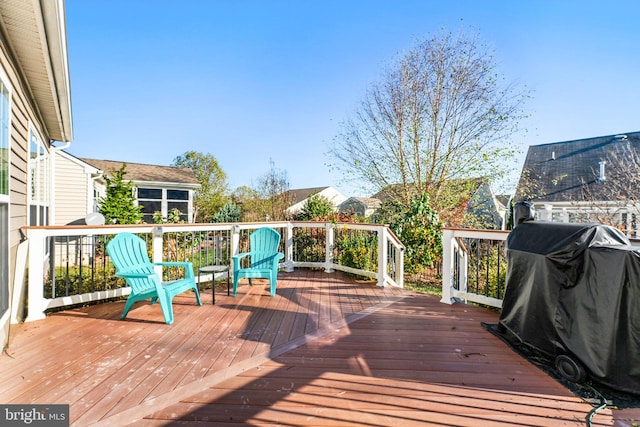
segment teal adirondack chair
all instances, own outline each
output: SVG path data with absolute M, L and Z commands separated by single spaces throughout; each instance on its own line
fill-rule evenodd
M 192 262 L 167 262 L 153 263 L 149 261 L 146 242 L 139 237 L 130 233 L 120 233 L 107 244 L 107 251 L 112 262 L 116 268 L 116 276 L 124 278 L 131 289 L 131 293 L 127 299 L 121 319 L 124 319 L 135 302 L 150 298 L 153 305 L 158 299 L 166 324 L 172 324 L 174 320 L 172 305 L 172 299 L 177 295 L 192 289 L 196 297 L 197 304 L 201 307 L 202 303 L 194 277 Z M 164 283 L 154 270 L 154 266 L 170 267 L 175 266 L 185 267 L 185 278 Z
M 278 251 L 280 240 L 280 234 L 271 228 L 261 228 L 250 234 L 250 252 L 241 253 L 232 257 L 233 263 L 233 291 L 232 296 L 236 295 L 238 281 L 242 278 L 248 278 L 251 286 L 251 279 L 258 278 L 265 278 L 269 279 L 271 296 L 275 296 L 279 261 L 284 258 L 284 254 Z M 246 268 L 241 268 L 241 260 L 246 257 L 249 257 L 250 265 Z

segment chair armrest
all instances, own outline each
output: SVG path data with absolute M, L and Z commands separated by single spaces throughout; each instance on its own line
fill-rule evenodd
M 279 262 L 282 259 L 284 259 L 284 254 L 280 252 L 277 253 L 273 255 L 273 268 L 276 269 L 278 268 Z
M 118 272 L 114 275 L 117 277 L 125 278 L 149 278 L 155 275 L 155 273 L 149 273 L 129 272 Z
M 186 278 L 194 278 L 193 265 L 191 262 L 155 262 L 151 264 L 155 266 L 166 267 L 184 267 L 185 269 L 186 274 Z
M 118 277 L 128 278 L 147 278 L 153 275 L 153 271 L 146 272 L 140 271 L 145 269 L 149 270 L 150 263 L 141 264 L 133 265 L 128 268 L 117 271 L 115 275 Z
M 244 252 L 246 253 L 240 253 L 236 255 L 232 256 L 233 266 L 233 270 L 236 271 L 240 269 L 240 260 L 245 257 L 249 256 L 252 253 L 248 252 Z

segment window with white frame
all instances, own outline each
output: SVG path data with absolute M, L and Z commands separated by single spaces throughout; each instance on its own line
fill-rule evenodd
M 167 213 L 171 212 L 174 208 L 180 211 L 180 219 L 183 221 L 188 222 L 189 202 L 189 191 L 184 190 L 166 189 L 167 209 Z
M 8 228 L 9 218 L 9 161 L 10 145 L 9 147 L 10 111 L 10 98 L 9 91 L 0 78 L 0 315 L 3 315 L 9 307 L 9 267 L 9 232 Z
M 178 209 L 180 212 L 180 220 L 188 222 L 189 202 L 189 191 L 185 190 L 158 188 L 138 188 L 138 196 L 137 194 L 138 205 L 142 207 L 145 223 L 154 223 L 153 217 L 156 212 L 160 213 L 163 218 L 167 218 L 172 209 Z
M 50 187 L 49 184 L 49 155 L 48 150 L 35 130 L 31 128 L 29 137 L 30 141 L 29 146 L 29 181 L 30 185 L 29 216 L 29 224 L 33 226 L 38 225 L 48 225 Z

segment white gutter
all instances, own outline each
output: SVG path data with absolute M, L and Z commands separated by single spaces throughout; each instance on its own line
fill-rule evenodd
M 72 140 L 72 119 L 70 85 L 69 67 L 68 60 L 66 27 L 65 6 L 64 0 L 32 0 L 36 5 L 40 4 L 46 36 L 46 44 L 49 53 L 48 57 L 50 70 L 50 82 L 53 98 L 57 108 L 60 131 L 60 140 L 64 142 Z

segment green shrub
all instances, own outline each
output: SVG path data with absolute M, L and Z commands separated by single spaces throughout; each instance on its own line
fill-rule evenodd
M 341 265 L 368 271 L 375 271 L 377 268 L 377 238 L 376 234 L 358 230 L 344 233 L 336 233 L 334 242 L 335 258 L 335 262 Z

